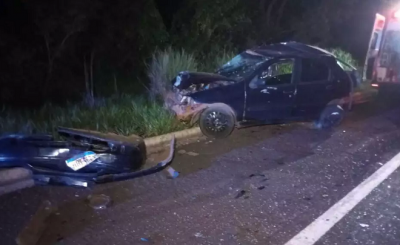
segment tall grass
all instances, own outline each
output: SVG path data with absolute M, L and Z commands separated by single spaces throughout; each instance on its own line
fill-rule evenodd
M 212 72 L 235 56 L 235 53 L 224 50 L 216 54 L 212 54 L 201 62 L 198 61 L 193 54 L 188 53 L 183 50 L 178 51 L 169 48 L 163 51 L 158 51 L 153 54 L 152 60 L 148 67 L 148 76 L 150 80 L 150 84 L 149 89 L 150 99 L 143 97 L 133 97 L 128 95 L 124 95 L 107 98 L 90 98 L 90 102 L 84 99 L 81 103 L 68 103 L 64 106 L 60 106 L 49 103 L 37 110 L 20 110 L 16 111 L 11 108 L 3 108 L 0 112 L 0 134 L 15 133 L 33 134 L 38 133 L 52 134 L 56 135 L 57 126 L 94 130 L 102 132 L 110 132 L 128 136 L 134 134 L 144 137 L 148 137 L 162 134 L 184 129 L 189 126 L 178 121 L 175 116 L 165 109 L 159 99 L 163 99 L 172 84 L 170 83 L 175 76 L 181 71 L 203 71 Z
M 224 49 L 224 50 L 221 51 L 215 54 L 211 54 L 208 58 L 208 62 L 203 62 L 204 65 L 203 66 L 204 71 L 209 72 L 215 72 L 215 70 L 219 68 L 223 65 L 225 64 L 238 54 L 233 51 Z
M 70 103 L 64 107 L 48 104 L 37 110 L 14 111 L 8 108 L 3 108 L 0 112 L 0 133 L 43 133 L 56 134 L 56 127 L 60 126 L 94 130 L 102 132 L 110 132 L 128 136 L 134 134 L 146 137 L 158 135 L 184 129 L 186 126 L 176 120 L 174 116 L 164 109 L 160 103 L 140 97 L 135 97 L 124 95 L 118 98 L 102 99 L 95 108 L 86 106 L 84 103 L 74 104 Z
M 337 58 L 348 64 L 354 66 L 352 67 L 356 67 L 358 66 L 358 62 L 353 57 L 350 53 L 339 48 L 332 48 L 328 50 L 328 51 L 335 55 Z
M 188 53 L 183 50 L 178 51 L 171 48 L 161 51 L 157 51 L 153 54 L 151 62 L 148 66 L 148 75 L 150 82 L 149 92 L 151 100 L 155 100 L 158 98 L 163 98 L 171 86 L 170 81 L 181 71 L 197 71 L 199 66 L 195 59 L 194 55 Z

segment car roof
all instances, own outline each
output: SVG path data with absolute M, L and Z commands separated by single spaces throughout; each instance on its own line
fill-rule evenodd
M 302 57 L 317 58 L 322 56 L 326 56 L 336 58 L 333 54 L 325 50 L 318 47 L 313 46 L 297 42 L 282 42 L 284 43 L 279 43 L 261 46 L 251 50 L 253 51 L 266 56 L 277 57 L 287 56 Z

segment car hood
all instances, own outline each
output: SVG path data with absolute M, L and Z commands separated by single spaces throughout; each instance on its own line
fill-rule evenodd
M 197 85 L 202 84 L 206 85 L 211 83 L 224 81 L 231 82 L 236 82 L 236 80 L 217 74 L 213 73 L 195 72 L 180 72 L 176 78 L 174 78 L 172 82 L 174 87 L 181 90 L 182 89 L 186 89 L 193 85 Z

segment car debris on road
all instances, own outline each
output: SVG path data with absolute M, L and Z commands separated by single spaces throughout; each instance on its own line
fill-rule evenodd
M 137 136 L 127 137 L 117 135 L 81 130 L 64 128 L 60 127 L 58 130 L 59 135 L 65 139 L 64 141 L 55 140 L 52 136 L 46 135 L 7 135 L 0 138 L 0 169 L 21 168 L 25 168 L 32 172 L 32 177 L 36 184 L 49 185 L 63 185 L 70 186 L 89 187 L 95 184 L 126 180 L 144 176 L 158 172 L 164 169 L 172 160 L 174 153 L 174 148 L 175 138 L 172 138 L 168 157 L 154 166 L 143 169 L 146 158 L 146 148 L 143 139 Z

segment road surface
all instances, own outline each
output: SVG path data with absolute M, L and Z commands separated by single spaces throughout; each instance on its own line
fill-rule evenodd
M 108 244 L 191 244 L 243 244 L 284 245 L 301 232 L 400 152 L 400 109 L 393 107 L 382 107 L 376 104 L 366 104 L 354 109 L 341 126 L 331 131 L 321 131 L 313 129 L 306 123 L 248 128 L 237 131 L 228 139 L 216 141 L 205 140 L 180 147 L 172 165 L 181 175 L 176 179 L 167 179 L 165 172 L 139 179 L 99 186 L 93 190 L 62 187 L 35 187 L 8 194 L 0 197 L 0 226 L 1 244 L 15 244 L 15 238 L 43 200 L 49 200 L 58 206 L 58 212 L 51 217 L 39 244 Z M 399 170 L 396 170 L 326 232 L 322 234 L 315 244 L 323 245 L 340 244 L 400 244 L 400 184 Z M 105 210 L 93 210 L 87 204 L 86 198 L 90 193 L 105 194 L 112 198 L 113 204 Z M 153 157 L 159 158 L 162 154 Z

